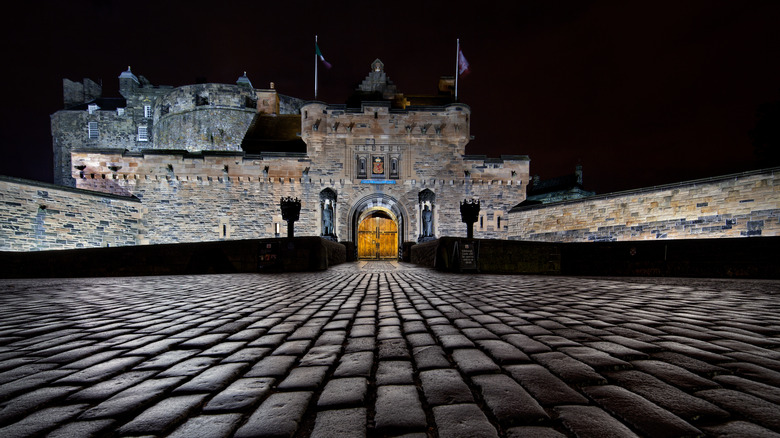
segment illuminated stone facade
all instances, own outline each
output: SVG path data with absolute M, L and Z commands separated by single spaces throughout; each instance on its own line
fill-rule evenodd
M 376 59 L 369 75 L 346 106 L 304 101 L 278 94 L 274 88 L 254 90 L 245 75 L 235 85 L 199 84 L 175 88 L 154 86 L 126 70 L 119 78 L 122 98 L 100 109 L 100 101 L 84 102 L 52 115 L 57 183 L 140 200 L 140 222 L 136 243 L 145 244 L 273 237 L 285 234 L 278 199 L 289 196 L 301 199 L 302 209 L 295 235 L 322 236 L 336 240 L 357 242 L 359 222 L 374 214 L 391 219 L 397 227 L 395 239 L 399 252 L 404 242 L 415 242 L 445 235 L 465 235 L 465 225 L 460 221 L 459 202 L 469 197 L 482 200 L 482 226 L 477 238 L 506 238 L 508 209 L 524 200 L 530 164 L 527 156 L 504 156 L 497 158 L 464 155 L 470 136 L 471 109 L 444 93 L 426 100 L 398 93 L 384 71 L 384 65 Z M 249 150 L 250 140 L 258 140 L 257 127 L 285 121 L 289 129 L 292 116 L 296 140 L 285 136 L 286 144 L 301 143 L 304 151 Z M 432 211 L 428 235 L 422 211 Z M 97 122 L 97 135 L 90 138 L 89 122 Z M 273 138 L 259 138 L 259 142 L 274 142 Z
M 737 174 L 589 197 L 582 199 L 539 205 L 516 206 L 509 212 L 509 239 L 558 242 L 615 241 L 670 239 L 725 238 L 768 236 L 780 236 L 780 167 Z
M 391 255 L 399 254 L 404 242 L 421 242 L 444 236 L 466 236 L 466 225 L 461 222 L 459 204 L 465 199 L 480 199 L 481 207 L 474 237 L 562 242 L 780 236 L 780 183 L 775 169 L 539 205 L 523 205 L 529 180 L 529 159 L 525 156 L 486 157 L 465 155 L 470 136 L 471 108 L 452 99 L 447 78 L 439 81 L 439 96 L 412 96 L 399 93 L 388 77 L 380 60 L 375 60 L 368 76 L 344 105 L 309 102 L 280 94 L 271 83 L 267 89 L 255 89 L 244 74 L 235 84 L 199 84 L 176 87 L 156 86 L 126 70 L 119 77 L 121 97 L 104 98 L 97 83 L 64 81 L 65 109 L 51 115 L 56 185 L 0 177 L 0 250 L 18 251 L 262 238 L 286 235 L 279 205 L 282 196 L 301 199 L 302 209 L 295 230 L 297 236 L 316 236 L 359 244 L 369 219 L 389 224 L 388 229 L 376 227 L 376 242 L 392 240 Z

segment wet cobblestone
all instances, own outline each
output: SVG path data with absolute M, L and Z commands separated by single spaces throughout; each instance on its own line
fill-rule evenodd
M 0 280 L 0 437 L 46 436 L 274 437 L 427 437 L 780 436 L 780 281 L 635 278 L 584 278 L 445 274 L 395 263 L 342 265 L 327 272 L 286 275 L 229 275 L 48 280 Z

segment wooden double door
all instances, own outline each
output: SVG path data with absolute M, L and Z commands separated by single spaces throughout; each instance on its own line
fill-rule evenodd
M 398 255 L 398 227 L 394 220 L 382 213 L 375 213 L 365 218 L 359 223 L 358 230 L 358 257 L 361 259 L 397 259 Z

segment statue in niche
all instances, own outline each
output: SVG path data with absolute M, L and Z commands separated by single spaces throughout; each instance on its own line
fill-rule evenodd
M 322 222 L 323 235 L 328 236 L 334 236 L 333 227 L 333 209 L 331 203 L 326 202 L 323 207 L 323 217 Z
M 432 216 L 432 212 L 429 206 L 426 204 L 422 213 L 423 233 L 423 237 L 433 237 L 432 224 L 433 220 Z
M 433 211 L 435 204 L 435 195 L 430 189 L 423 189 L 418 195 L 419 209 L 421 221 L 420 234 L 418 238 L 419 243 L 436 240 L 433 221 Z
M 337 193 L 328 187 L 320 192 L 321 218 L 321 237 L 333 241 L 337 241 L 337 237 L 335 229 L 335 213 L 337 198 Z

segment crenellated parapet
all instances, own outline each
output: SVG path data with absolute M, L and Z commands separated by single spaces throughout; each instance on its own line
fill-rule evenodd
M 130 153 L 122 151 L 76 151 L 71 155 L 74 163 L 72 176 L 77 182 L 77 186 L 91 180 L 116 181 L 155 180 L 196 181 L 213 181 L 282 182 L 292 183 L 307 179 L 311 163 L 303 156 L 278 155 L 274 156 L 248 156 L 241 153 L 190 153 L 186 151 L 147 151 L 139 153 Z
M 319 102 L 311 102 L 301 107 L 302 123 L 302 138 L 309 144 L 327 144 L 329 140 L 336 139 L 365 140 L 369 139 L 379 143 L 390 138 L 415 143 L 435 142 L 448 144 L 463 154 L 470 137 L 469 127 L 471 111 L 468 105 L 458 103 L 440 107 L 414 108 L 399 110 L 390 108 L 390 102 L 363 102 L 361 108 L 354 109 L 341 105 L 329 105 Z
M 332 184 L 336 182 L 343 184 L 360 183 L 354 179 L 335 178 L 314 167 L 310 158 L 302 154 L 246 155 L 242 153 L 220 153 L 214 152 L 192 153 L 185 151 L 163 151 L 149 150 L 141 152 L 131 152 L 119 150 L 105 150 L 97 151 L 81 150 L 72 153 L 73 165 L 71 175 L 76 182 L 85 180 L 122 181 L 142 180 L 219 181 L 226 180 L 277 183 L 313 183 Z M 416 178 L 398 182 L 422 187 L 473 186 L 511 186 L 526 187 L 528 160 L 520 157 L 502 162 L 507 168 L 496 163 L 492 173 L 486 173 L 487 169 L 480 165 L 483 160 L 472 160 L 470 168 L 475 172 L 465 177 L 455 178 Z M 515 171 L 511 168 L 525 169 L 525 173 Z

